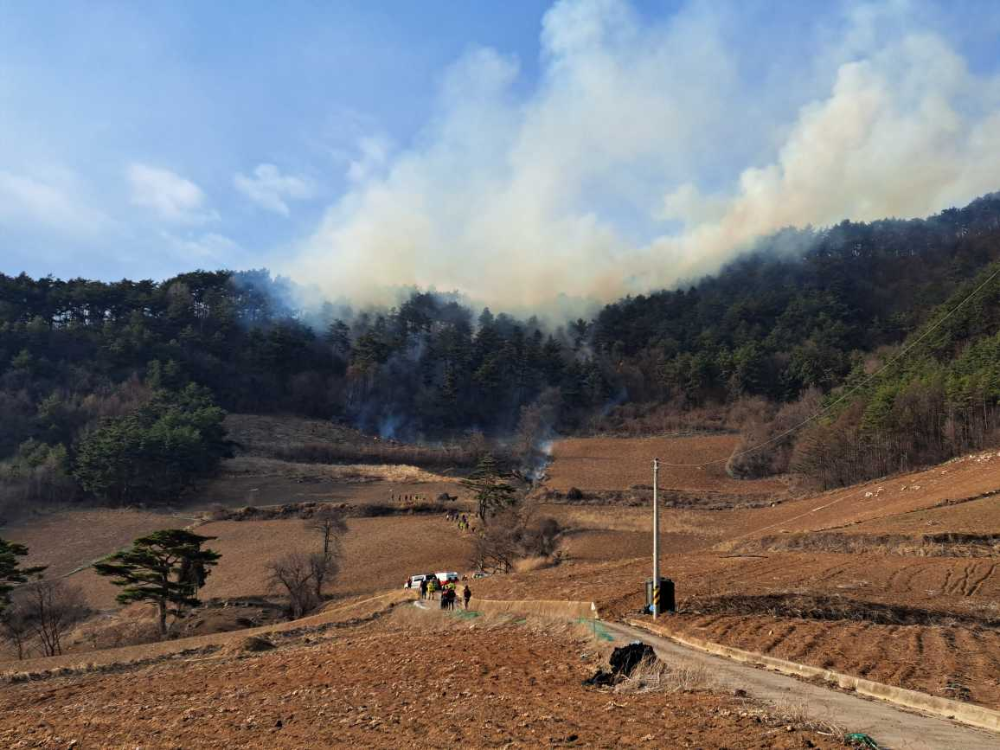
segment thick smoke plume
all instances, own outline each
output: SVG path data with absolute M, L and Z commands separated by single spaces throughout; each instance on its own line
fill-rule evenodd
M 517 61 L 491 49 L 474 49 L 452 67 L 443 83 L 436 115 L 412 147 L 385 154 L 353 173 L 352 188 L 329 212 L 287 271 L 331 296 L 348 296 L 359 301 L 384 301 L 400 286 L 458 290 L 475 300 L 508 307 L 545 305 L 558 296 L 607 301 L 627 293 L 670 286 L 714 271 L 757 237 L 787 226 L 828 225 L 844 220 L 923 216 L 997 189 L 1000 172 L 1000 79 L 976 72 L 911 2 L 852 4 L 830 29 L 815 30 L 802 56 L 761 64 L 750 59 L 767 51 L 739 41 L 762 33 L 736 5 L 691 3 L 664 22 L 651 24 L 624 0 L 562 0 L 547 13 L 542 26 L 539 82 L 525 94 Z

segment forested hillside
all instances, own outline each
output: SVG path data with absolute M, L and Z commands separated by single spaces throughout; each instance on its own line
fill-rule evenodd
M 109 430 L 153 430 L 167 446 L 184 434 L 189 453 L 204 439 L 216 460 L 225 453 L 216 430 L 222 411 L 285 412 L 341 420 L 385 436 L 437 438 L 476 430 L 499 436 L 514 431 L 529 405 L 532 419 L 565 432 L 579 429 L 622 404 L 667 404 L 677 412 L 755 397 L 768 400 L 749 443 L 785 419 L 778 409 L 808 393 L 828 393 L 871 366 L 872 356 L 902 342 L 1000 254 L 1000 196 L 992 195 L 925 220 L 845 223 L 823 231 L 789 230 L 769 238 L 717 275 L 686 288 L 625 299 L 605 307 L 593 320 L 555 326 L 470 308 L 447 296 L 417 293 L 392 310 L 300 309 L 291 285 L 264 272 L 193 272 L 163 281 L 102 282 L 0 275 L 0 454 L 7 481 L 46 467 L 63 482 L 47 491 L 102 494 L 92 479 L 98 439 Z M 940 383 L 949 403 L 976 403 L 989 412 L 1000 396 L 995 377 L 984 375 L 982 363 L 995 360 L 997 324 L 985 306 L 977 319 L 954 317 L 944 329 L 950 337 L 878 389 L 865 392 L 856 428 L 887 435 L 886 414 L 904 414 L 911 381 Z M 751 473 L 787 469 L 786 461 L 744 468 Z M 951 421 L 930 430 L 972 430 Z M 833 439 L 813 430 L 811 444 Z M 915 446 L 911 460 L 934 453 Z M 897 419 L 894 435 L 910 428 Z M 167 471 L 178 489 L 186 482 Z M 993 431 L 987 423 L 975 435 Z
M 859 362 L 845 381 L 844 398 L 832 394 L 830 415 L 799 435 L 794 467 L 820 479 L 825 486 L 835 486 L 945 460 L 963 452 L 998 443 L 1000 420 L 1000 264 L 994 263 L 961 287 L 947 302 L 935 308 L 925 323 L 897 350 L 887 350 Z

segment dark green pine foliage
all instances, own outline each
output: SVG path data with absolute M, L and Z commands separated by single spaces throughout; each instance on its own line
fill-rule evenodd
M 123 415 L 122 406 L 146 402 L 143 387 L 179 393 L 191 382 L 206 387 L 219 407 L 236 413 L 287 413 L 344 421 L 368 431 L 404 439 L 454 437 L 473 429 L 496 436 L 515 430 L 521 410 L 545 395 L 555 406 L 555 427 L 567 431 L 583 428 L 619 403 L 668 404 L 684 409 L 761 396 L 776 402 L 794 401 L 806 390 L 830 391 L 843 384 L 867 354 L 897 345 L 927 321 L 929 313 L 1000 255 L 1000 195 L 994 194 L 924 220 L 843 223 L 823 229 L 785 230 L 772 235 L 716 273 L 684 287 L 628 297 L 605 306 L 593 318 L 549 325 L 463 306 L 454 295 L 415 293 L 394 308 L 356 313 L 331 305 L 300 309 L 293 285 L 264 271 L 185 273 L 163 281 L 104 282 L 0 275 L 0 491 L 42 453 L 39 444 L 57 449 L 46 472 L 79 465 L 76 453 L 107 456 L 111 469 L 104 478 L 84 467 L 91 493 L 122 500 L 151 499 L 161 484 L 172 493 L 188 485 L 180 466 L 199 463 L 190 437 L 174 420 L 152 435 L 144 414 L 118 424 L 84 448 L 102 415 Z M 986 386 L 971 372 L 972 362 L 949 386 L 971 403 Z M 184 459 L 173 465 L 155 459 L 155 471 L 129 472 L 135 452 L 143 463 L 170 444 Z M 141 487 L 135 483 L 148 474 L 157 480 Z
M 847 390 L 829 397 L 835 408 L 801 435 L 796 468 L 820 479 L 825 486 L 838 486 L 944 461 L 962 453 L 995 445 L 1000 423 L 1000 263 L 988 266 L 978 277 L 962 287 L 945 303 L 932 310 L 926 324 L 917 329 L 900 348 L 856 366 L 846 380 Z
M 30 577 L 39 575 L 45 570 L 47 566 L 22 567 L 20 558 L 26 557 L 29 551 L 27 547 L 21 544 L 11 542 L 0 538 L 0 612 L 4 609 L 9 601 L 10 592 L 19 584 L 26 583 Z
M 462 485 L 472 492 L 477 502 L 477 513 L 481 519 L 485 521 L 491 516 L 515 504 L 517 499 L 517 489 L 507 481 L 507 477 L 503 474 L 495 457 L 488 452 L 481 458 L 476 467 L 467 478 L 462 481 Z
M 100 575 L 112 578 L 111 582 L 122 589 L 116 600 L 123 605 L 139 602 L 151 602 L 157 606 L 160 636 L 167 635 L 167 615 L 182 616 L 186 608 L 197 606 L 200 602 L 196 594 L 206 581 L 210 567 L 216 565 L 222 555 L 212 550 L 202 548 L 203 543 L 216 539 L 180 529 L 159 531 L 135 540 L 130 548 L 118 552 L 94 564 L 95 571 Z
M 84 489 L 99 497 L 121 503 L 176 499 L 198 479 L 212 475 L 221 459 L 232 455 L 223 426 L 224 412 L 217 407 L 206 389 L 191 384 L 178 392 L 160 391 L 144 406 L 135 413 L 106 420 L 82 440 L 78 447 L 75 475 Z

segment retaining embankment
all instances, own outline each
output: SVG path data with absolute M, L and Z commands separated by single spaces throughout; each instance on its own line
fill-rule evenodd
M 847 690 L 890 703 L 979 728 L 1000 731 L 1000 711 L 876 682 L 837 672 L 751 652 L 672 632 L 668 629 L 648 622 L 629 619 L 628 624 L 696 650 L 771 670 L 783 674 L 813 680 L 821 680 Z
M 138 662 L 167 657 L 202 648 L 223 646 L 250 636 L 260 636 L 322 626 L 369 616 L 389 608 L 400 602 L 416 598 L 416 593 L 408 590 L 394 590 L 387 593 L 346 603 L 332 602 L 320 612 L 297 620 L 244 629 L 131 646 L 72 653 L 50 657 L 41 657 L 20 661 L 0 662 L 0 684 L 14 673 L 40 673 L 51 670 L 79 668 Z
M 489 600 L 474 598 L 471 605 L 472 609 L 490 614 L 505 614 L 532 615 L 565 619 L 596 619 L 598 615 L 596 605 L 592 602 L 576 601 L 541 601 L 533 600 L 517 601 Z

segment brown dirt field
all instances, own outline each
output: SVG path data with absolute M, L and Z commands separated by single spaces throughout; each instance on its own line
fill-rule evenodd
M 205 634 L 174 640 L 159 641 L 99 650 L 88 653 L 79 652 L 50 657 L 37 657 L 19 661 L 9 660 L 3 664 L 2 672 L 5 679 L 14 674 L 29 674 L 35 678 L 52 676 L 55 671 L 66 670 L 92 671 L 96 668 L 110 668 L 184 657 L 193 652 L 213 653 L 219 649 L 231 650 L 232 646 L 250 635 L 263 635 L 272 639 L 288 639 L 304 632 L 313 633 L 354 625 L 362 621 L 377 619 L 402 601 L 410 601 L 414 598 L 410 592 L 395 590 L 373 596 L 351 597 L 329 602 L 320 612 L 295 621 L 285 621 L 247 630 Z M 134 617 L 143 617 L 142 607 L 134 606 L 128 614 Z M 147 605 L 145 609 L 151 617 L 154 609 Z
M 848 534 L 873 534 L 886 533 L 919 536 L 927 534 L 955 533 L 976 534 L 1000 534 L 1000 496 L 992 496 L 951 506 L 939 507 L 892 516 L 862 523 L 844 530 Z
M 349 532 L 344 541 L 343 566 L 331 591 L 338 595 L 358 594 L 378 590 L 401 587 L 408 575 L 439 570 L 466 570 L 469 553 L 469 538 L 460 534 L 455 526 L 438 517 L 402 517 L 348 519 Z M 212 574 L 203 592 L 205 597 L 226 597 L 265 593 L 267 589 L 265 567 L 267 562 L 291 550 L 314 548 L 317 543 L 315 533 L 307 531 L 300 520 L 255 522 L 224 522 L 205 524 L 198 532 L 220 538 L 211 546 L 222 553 L 227 566 L 220 565 Z
M 761 616 L 728 616 L 708 615 L 697 617 L 680 616 L 666 621 L 671 629 L 715 642 L 837 671 L 946 698 L 968 701 L 994 708 L 1000 707 L 1000 683 L 996 680 L 1000 667 L 1000 633 L 990 630 L 952 626 L 888 625 L 848 621 L 828 622 Z
M 200 492 L 191 505 L 192 511 L 206 509 L 216 504 L 228 507 L 258 506 L 305 502 L 348 502 L 354 504 L 380 504 L 389 503 L 391 498 L 406 495 L 417 496 L 432 503 L 442 492 L 454 496 L 464 494 L 456 483 L 448 482 L 415 483 L 401 482 L 381 482 L 359 483 L 324 480 L 305 483 L 279 476 L 226 476 L 210 483 Z
M 700 600 L 719 596 L 788 593 L 808 593 L 847 597 L 857 600 L 925 609 L 983 618 L 1000 617 L 1000 565 L 989 559 L 781 553 L 757 557 L 725 557 L 715 553 L 663 554 L 660 573 L 675 580 L 679 608 L 693 606 Z M 499 599 L 571 599 L 597 602 L 603 617 L 634 615 L 643 605 L 642 581 L 650 575 L 648 558 L 607 562 L 571 562 L 535 573 L 494 576 L 476 582 L 482 596 Z
M 670 621 L 702 637 L 937 694 L 1000 708 L 1000 641 L 992 621 L 1000 619 L 1000 577 L 996 557 L 910 557 L 873 548 L 856 554 L 763 551 L 760 555 L 734 554 L 762 537 L 815 533 L 908 535 L 1000 532 L 1000 496 L 979 497 L 1000 490 L 1000 455 L 989 453 L 965 457 L 928 470 L 799 499 L 787 499 L 773 507 L 724 510 L 666 509 L 662 514 L 663 573 L 675 579 L 682 614 Z M 542 504 L 538 512 L 556 517 L 568 530 L 563 544 L 571 559 L 560 566 L 473 581 L 474 596 L 501 599 L 595 600 L 606 618 L 634 615 L 643 603 L 642 582 L 649 574 L 650 508 L 603 505 Z M 398 587 L 408 574 L 430 570 L 467 570 L 469 540 L 441 517 L 400 516 L 350 520 L 343 569 L 333 593 L 347 595 Z M 732 436 L 706 438 L 569 440 L 558 443 L 547 486 L 559 489 L 628 489 L 628 485 L 649 483 L 649 461 L 656 452 L 663 461 L 690 462 L 729 454 Z M 313 544 L 299 520 L 206 523 L 198 531 L 220 537 L 212 546 L 224 553 L 222 563 L 210 576 L 203 598 L 266 594 L 265 562 L 288 550 Z M 68 514 L 30 521 L 21 528 L 38 557 L 68 570 L 108 553 L 148 530 L 128 513 L 84 511 L 109 516 Z M 837 620 L 753 610 L 738 616 L 723 613 L 703 614 L 720 597 L 791 596 L 829 597 L 862 610 L 878 606 L 926 610 L 937 618 L 927 624 L 892 625 L 856 617 Z M 784 483 L 739 482 L 709 472 L 663 470 L 660 484 L 687 492 L 784 493 Z M 384 502 L 392 485 L 386 482 L 337 484 L 332 500 Z M 95 605 L 112 607 L 115 589 L 88 571 L 69 579 L 84 585 Z M 334 491 L 334 486 L 293 482 L 279 472 L 272 487 L 300 493 Z M 456 484 L 445 477 L 440 484 L 455 493 Z M 439 485 L 433 483 L 404 485 L 425 490 Z M 281 496 L 279 502 L 318 498 Z M 76 539 L 66 547 L 50 541 Z M 269 477 L 249 476 L 246 481 L 259 482 Z
M 192 516 L 124 509 L 118 510 L 81 510 L 71 509 L 28 518 L 2 528 L 2 536 L 8 540 L 28 545 L 30 554 L 26 560 L 28 564 L 44 564 L 49 566 L 47 573 L 49 577 L 60 576 L 126 546 L 135 538 L 161 529 L 183 527 L 195 522 Z
M 570 504 L 539 504 L 537 514 L 555 517 L 567 530 L 561 547 L 573 560 L 597 562 L 633 558 L 644 554 L 651 547 L 652 539 L 649 509 L 608 505 L 596 506 L 581 506 Z M 671 511 L 662 515 L 661 534 L 665 549 L 691 551 L 707 547 L 718 540 L 717 514 L 702 513 L 695 511 Z
M 327 634 L 312 642 L 291 642 L 272 651 L 170 662 L 115 674 L 87 674 L 9 686 L 0 693 L 0 745 L 11 749 L 43 747 L 108 748 L 220 748 L 424 747 L 651 746 L 779 749 L 836 747 L 831 738 L 785 724 L 734 698 L 706 692 L 615 694 L 580 684 L 595 669 L 595 647 L 581 635 L 510 624 L 483 625 L 452 623 L 435 627 L 390 619 Z M 442 653 L 441 659 L 426 658 L 428 652 Z
M 929 509 L 949 502 L 960 509 L 962 501 L 1000 490 L 1000 457 L 996 454 L 978 454 L 958 459 L 923 471 L 887 478 L 784 503 L 772 508 L 734 512 L 734 518 L 741 518 L 744 529 L 732 538 L 747 538 L 765 534 L 832 529 L 865 530 L 861 525 L 867 523 L 871 529 L 875 521 Z M 986 503 L 977 507 L 986 509 L 991 527 L 997 524 L 996 505 Z M 942 522 L 933 532 L 952 530 L 944 519 L 951 515 L 944 512 L 939 518 Z
M 725 472 L 724 461 L 705 468 L 670 468 L 668 464 L 694 464 L 729 458 L 739 437 L 731 434 L 675 438 L 583 438 L 560 440 L 553 445 L 553 461 L 547 471 L 546 488 L 563 491 L 575 487 L 584 490 L 627 490 L 631 485 L 652 485 L 652 459 L 661 459 L 659 483 L 664 490 L 699 491 L 741 495 L 777 496 L 786 492 L 786 484 L 777 479 L 740 481 L 730 478 Z
M 468 495 L 456 479 L 409 466 L 385 465 L 334 465 L 294 463 L 257 457 L 240 457 L 223 463 L 223 475 L 207 484 L 186 504 L 193 509 L 203 509 L 215 504 L 230 506 L 253 506 L 313 501 L 344 501 L 358 504 L 389 503 L 391 497 L 406 495 L 419 496 L 427 501 L 434 501 L 442 493 L 462 497 Z
M 695 610 L 718 597 L 778 594 L 821 594 L 866 611 L 868 603 L 928 610 L 941 621 L 934 625 L 894 625 L 860 620 L 821 620 L 765 614 L 707 615 L 678 614 L 663 621 L 669 626 L 717 642 L 939 695 L 1000 708 L 1000 629 L 948 620 L 966 617 L 987 622 L 1000 620 L 1000 580 L 995 559 L 913 558 L 889 556 L 780 553 L 763 557 L 723 557 L 715 553 L 665 555 L 660 569 L 676 583 L 679 612 Z M 532 573 L 492 577 L 475 582 L 475 595 L 498 599 L 537 598 L 597 601 L 602 618 L 634 616 L 644 603 L 640 582 L 650 575 L 648 559 L 600 563 L 572 563 Z
M 329 592 L 335 595 L 351 595 L 402 586 L 408 575 L 424 572 L 447 570 L 465 571 L 468 567 L 469 539 L 441 517 L 394 516 L 388 517 L 349 519 L 342 568 Z M 266 565 L 271 561 L 290 551 L 314 549 L 318 544 L 315 532 L 308 531 L 300 519 L 266 521 L 229 521 L 206 523 L 196 529 L 197 533 L 218 538 L 207 545 L 222 554 L 220 564 L 213 570 L 199 596 L 203 599 L 266 595 L 268 591 Z M 102 608 L 113 607 L 117 588 L 88 569 L 68 579 L 83 587 L 92 606 Z

